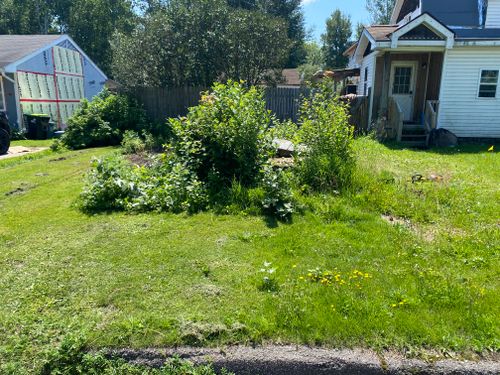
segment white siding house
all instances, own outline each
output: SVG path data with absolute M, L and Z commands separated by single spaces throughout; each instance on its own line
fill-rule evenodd
M 375 62 L 375 53 L 371 53 L 364 58 L 361 64 L 360 69 L 360 80 L 358 84 L 357 95 L 367 96 L 370 88 L 372 88 L 373 79 Z
M 500 28 L 500 0 L 488 0 L 488 6 L 486 20 L 486 28 Z
M 481 72 L 486 70 L 499 72 L 500 68 L 500 48 L 479 48 L 463 47 L 449 50 L 446 54 L 442 81 L 438 122 L 440 127 L 450 130 L 460 137 L 496 137 L 500 138 L 500 80 L 497 73 L 496 83 L 494 83 L 495 79 L 490 80 L 492 90 L 496 84 L 496 93 L 493 97 L 480 97 Z
M 500 138 L 500 0 L 397 0 L 390 25 L 373 25 L 365 28 L 358 42 L 352 59 L 360 69 L 360 81 L 357 88 L 358 95 L 371 94 L 368 118 L 371 124 L 376 124 L 378 133 L 385 137 L 417 146 L 428 144 L 432 134 L 451 132 L 460 138 Z

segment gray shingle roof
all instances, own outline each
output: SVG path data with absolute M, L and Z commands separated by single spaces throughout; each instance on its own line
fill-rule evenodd
M 62 35 L 0 35 L 0 69 L 14 62 L 15 62 L 62 37 Z

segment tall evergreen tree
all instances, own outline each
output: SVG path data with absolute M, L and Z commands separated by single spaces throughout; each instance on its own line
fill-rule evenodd
M 344 68 L 347 64 L 348 58 L 342 55 L 348 47 L 352 34 L 352 25 L 350 17 L 348 15 L 344 15 L 341 11 L 337 9 L 326 22 L 326 32 L 322 36 L 323 47 L 322 47 L 325 58 L 325 63 L 326 67 L 334 69 L 337 68 Z

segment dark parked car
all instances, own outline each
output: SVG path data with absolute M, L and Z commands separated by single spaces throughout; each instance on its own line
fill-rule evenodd
M 10 140 L 11 130 L 9 125 L 7 116 L 5 112 L 0 111 L 0 155 L 6 154 L 8 152 L 10 145 Z

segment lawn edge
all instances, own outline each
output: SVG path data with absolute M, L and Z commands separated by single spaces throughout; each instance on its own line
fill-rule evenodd
M 364 349 L 330 349 L 301 346 L 292 346 L 269 345 L 256 347 L 236 346 L 220 348 L 197 348 L 187 347 L 137 350 L 131 349 L 116 349 L 105 352 L 111 357 L 118 357 L 132 364 L 160 368 L 167 359 L 176 356 L 189 361 L 196 365 L 211 364 L 218 371 L 226 369 L 237 374 L 300 375 L 326 374 L 351 375 L 355 374 L 372 375 L 412 374 L 473 375 L 491 375 L 500 373 L 500 362 L 498 356 L 494 356 L 490 359 L 482 359 L 477 361 L 441 359 L 432 361 L 406 358 L 401 354 L 394 352 L 378 353 L 372 350 Z

